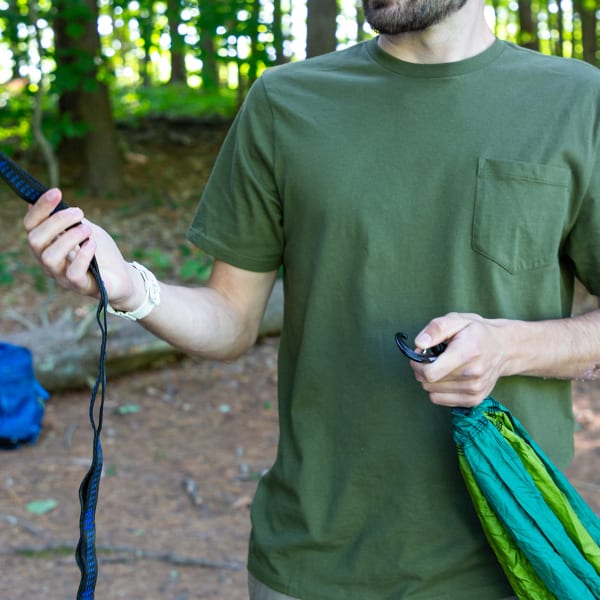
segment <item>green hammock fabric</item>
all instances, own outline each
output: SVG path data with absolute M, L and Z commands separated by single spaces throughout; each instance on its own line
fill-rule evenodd
M 454 439 L 458 449 L 459 465 L 468 490 L 489 542 L 519 600 L 589 600 L 600 599 L 600 521 L 564 476 L 548 459 L 520 423 L 502 406 L 491 397 L 472 409 L 453 409 L 452 416 Z

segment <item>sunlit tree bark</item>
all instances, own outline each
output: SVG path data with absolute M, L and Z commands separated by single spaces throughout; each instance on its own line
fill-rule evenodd
M 597 13 L 595 4 L 597 0 L 574 0 L 574 7 L 580 18 L 581 23 L 583 50 L 583 59 L 591 64 L 600 65 L 600 60 L 597 55 L 598 53 L 598 37 L 600 34 L 598 31 Z
M 337 27 L 336 19 L 338 13 L 338 9 L 336 0 L 307 0 L 307 57 L 315 56 L 334 51 L 337 45 L 336 33 Z
M 185 41 L 178 31 L 180 23 L 180 4 L 179 0 L 167 0 L 167 15 L 171 45 L 170 50 L 170 63 L 171 67 L 170 82 L 186 83 L 187 79 L 185 60 L 186 46 Z
M 537 28 L 530 0 L 518 0 L 518 10 L 520 27 L 518 43 L 522 46 L 532 49 L 537 50 L 538 46 Z

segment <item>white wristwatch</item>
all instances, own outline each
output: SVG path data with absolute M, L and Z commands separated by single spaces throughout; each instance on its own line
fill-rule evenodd
M 113 309 L 109 304 L 106 310 L 111 314 L 133 321 L 136 321 L 145 317 L 152 311 L 154 307 L 160 304 L 160 286 L 154 274 L 142 265 L 136 262 L 129 263 L 141 274 L 145 287 L 146 295 L 142 304 L 136 309 L 132 311 L 126 312 Z

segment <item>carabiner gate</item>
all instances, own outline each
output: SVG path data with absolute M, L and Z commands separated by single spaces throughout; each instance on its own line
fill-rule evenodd
M 402 353 L 411 360 L 420 363 L 433 363 L 438 357 L 446 349 L 447 345 L 446 343 L 439 344 L 427 349 L 422 352 L 418 352 L 412 349 L 406 344 L 407 336 L 401 332 L 395 333 L 395 341 Z

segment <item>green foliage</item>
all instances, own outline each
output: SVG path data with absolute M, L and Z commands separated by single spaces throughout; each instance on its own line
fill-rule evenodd
M 15 270 L 11 264 L 11 260 L 10 253 L 0 253 L 0 285 L 11 285 L 14 281 L 14 276 L 13 274 Z
M 0 89 L 0 145 L 5 152 L 10 152 L 18 147 L 23 140 L 28 144 L 32 138 L 30 121 L 33 103 L 31 94 L 27 86 L 18 92 L 13 92 L 10 88 Z
M 237 109 L 237 96 L 233 90 L 224 89 L 209 91 L 195 89 L 183 84 L 171 84 L 157 87 L 132 87 L 116 88 L 112 90 L 113 107 L 115 118 L 123 121 L 150 116 L 193 117 L 205 117 L 214 116 L 231 117 Z
M 212 271 L 213 262 L 211 258 L 196 248 L 189 245 L 180 245 L 180 252 L 182 259 L 179 275 L 183 281 L 192 282 L 204 282 L 208 280 Z
M 26 249 L 22 247 L 0 253 L 0 287 L 12 285 L 17 278 L 21 279 L 28 276 L 37 292 L 46 293 L 49 287 L 49 280 L 44 274 L 40 266 L 28 260 L 29 253 Z
M 32 95 L 39 87 L 43 90 L 44 131 L 54 147 L 63 139 L 83 135 L 89 130 L 65 109 L 64 96 L 79 90 L 93 91 L 100 82 L 108 84 L 113 96 L 115 116 L 121 120 L 159 115 L 180 116 L 220 115 L 229 117 L 235 112 L 249 87 L 266 67 L 292 59 L 292 26 L 297 26 L 295 9 L 305 4 L 305 0 L 129 0 L 102 0 L 98 2 L 97 36 L 90 36 L 86 28 L 96 17 L 86 0 L 5 0 L 0 16 L 0 145 L 11 147 L 21 144 L 26 147 L 31 143 Z M 600 65 L 600 27 L 598 23 L 598 0 L 533 0 L 527 3 L 508 0 L 486 0 L 486 16 L 499 37 L 553 54 L 583 59 Z M 343 46 L 365 38 L 362 17 L 357 0 L 339 0 L 338 41 Z M 184 82 L 172 81 L 171 77 L 183 68 Z M 11 85 L 24 80 L 25 86 Z
M 207 281 L 212 271 L 212 259 L 200 250 L 188 244 L 181 244 L 177 250 L 167 250 L 155 247 L 145 248 L 138 248 L 133 251 L 133 256 L 135 260 L 143 263 L 159 277 L 169 279 L 178 279 L 188 283 L 203 283 Z

